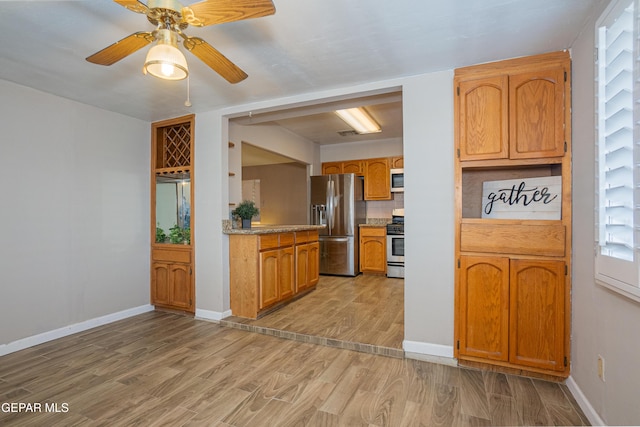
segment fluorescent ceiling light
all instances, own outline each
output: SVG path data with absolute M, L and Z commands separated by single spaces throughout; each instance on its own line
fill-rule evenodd
M 335 113 L 359 134 L 377 133 L 382 131 L 380 127 L 364 108 L 360 107 L 358 108 L 354 108 L 339 110 Z

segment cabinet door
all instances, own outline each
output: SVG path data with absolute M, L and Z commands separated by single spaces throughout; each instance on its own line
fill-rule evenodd
M 339 174 L 343 173 L 342 162 L 326 162 L 322 164 L 322 173 L 323 175 L 334 174 Z
M 278 276 L 279 272 L 278 263 L 278 250 L 268 250 L 260 253 L 260 288 L 259 309 L 262 309 L 278 301 Z
M 177 308 L 186 309 L 192 309 L 192 290 L 191 281 L 190 266 L 185 264 L 172 264 L 169 266 L 170 278 L 170 305 Z
M 509 106 L 508 79 L 507 75 L 486 78 L 459 82 L 458 89 L 458 131 L 459 157 L 461 161 L 470 160 L 495 159 L 508 158 L 509 120 L 508 122 Z
M 390 168 L 393 169 L 404 168 L 404 164 L 403 157 L 392 157 L 390 160 Z
M 170 305 L 170 281 L 169 264 L 163 263 L 154 263 L 152 265 L 152 273 L 151 282 L 152 286 L 151 299 L 151 304 Z
M 509 340 L 509 258 L 504 257 L 460 256 L 459 300 L 458 305 L 459 327 L 459 351 L 461 355 L 471 356 L 503 361 L 508 361 Z
M 295 251 L 293 246 L 285 248 L 279 250 L 278 269 L 278 300 L 283 300 L 292 296 L 295 291 Z
M 360 266 L 362 272 L 381 273 L 386 273 L 386 237 L 368 237 L 361 237 L 360 246 Z
M 565 294 L 564 290 L 565 276 L 564 261 L 528 260 L 512 260 L 510 268 L 510 281 L 511 285 L 510 296 L 510 362 L 533 367 L 558 371 L 564 371 L 565 319 Z
M 313 286 L 317 284 L 319 280 L 319 242 L 308 243 L 308 282 L 309 286 Z
M 308 285 L 309 259 L 309 248 L 307 244 L 305 244 L 296 246 L 296 285 L 298 291 L 305 289 Z
M 564 68 L 558 68 L 549 69 L 512 75 L 509 77 L 510 129 L 510 158 L 515 159 L 564 156 Z
M 358 175 L 364 175 L 364 162 L 361 160 L 352 160 L 350 161 L 346 161 L 342 162 L 342 173 L 354 173 Z
M 365 178 L 364 182 L 365 200 L 391 200 L 390 183 L 390 177 L 389 158 L 380 158 L 378 159 L 371 159 L 365 160 Z

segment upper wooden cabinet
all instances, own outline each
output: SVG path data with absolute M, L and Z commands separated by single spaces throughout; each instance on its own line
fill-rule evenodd
M 404 168 L 404 159 L 401 155 L 400 157 L 391 157 L 390 160 L 390 168 L 393 169 L 397 169 Z
M 375 159 L 365 159 L 365 165 L 364 196 L 365 200 L 391 200 L 390 181 L 390 175 L 389 158 L 377 158 Z
M 324 175 L 335 174 L 339 174 L 343 173 L 343 162 L 326 162 L 322 164 L 322 174 Z
M 474 71 L 474 66 L 457 70 L 454 82 L 456 87 L 458 156 L 461 161 L 495 159 L 528 159 L 563 156 L 565 152 L 565 108 L 567 96 L 566 81 L 569 68 L 565 55 L 554 55 L 527 63 L 522 60 L 513 60 L 502 68 L 480 66 Z
M 342 173 L 354 173 L 361 176 L 364 175 L 364 160 L 351 160 L 342 162 Z
M 404 168 L 403 156 L 396 156 L 398 157 L 365 159 L 331 162 L 326 162 L 322 163 L 322 171 L 323 175 L 331 174 L 352 173 L 364 177 L 364 196 L 365 200 L 391 200 L 392 196 L 390 182 L 390 170 L 396 168 Z

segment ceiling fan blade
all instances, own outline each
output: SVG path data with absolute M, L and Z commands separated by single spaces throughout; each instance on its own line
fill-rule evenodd
M 114 0 L 116 3 L 134 12 L 139 13 L 145 14 L 149 11 L 148 7 L 144 4 L 137 0 Z
M 205 0 L 182 8 L 183 21 L 193 26 L 205 26 L 271 15 L 275 13 L 275 6 L 271 0 Z
M 155 38 L 151 32 L 136 32 L 107 47 L 96 53 L 86 58 L 87 61 L 101 65 L 111 65 L 116 62 L 133 53 L 145 46 L 154 41 Z
M 238 83 L 249 76 L 217 50 L 201 38 L 195 37 L 187 37 L 183 44 L 185 48 L 201 60 L 224 78 L 231 83 Z

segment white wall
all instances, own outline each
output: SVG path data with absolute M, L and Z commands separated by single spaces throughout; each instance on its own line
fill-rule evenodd
M 329 144 L 320 147 L 321 162 L 325 162 L 362 159 L 367 158 L 403 156 L 403 142 L 402 138 L 392 139 L 367 141 L 337 144 Z
M 595 149 L 594 100 L 594 22 L 609 2 L 604 0 L 572 47 L 573 162 L 573 233 L 572 338 L 572 362 L 571 377 L 600 418 L 609 425 L 640 425 L 640 407 L 638 400 L 640 389 L 640 370 L 637 365 L 640 352 L 640 305 L 599 286 L 594 282 L 594 211 L 595 207 L 594 186 L 595 167 L 594 162 Z M 597 355 L 602 355 L 605 360 L 605 383 L 597 377 Z
M 0 252 L 0 325 L 0 350 L 15 341 L 114 313 L 149 304 L 149 213 L 150 123 L 101 110 L 0 80 L 0 156 L 5 191 L 0 206 L 1 241 Z

